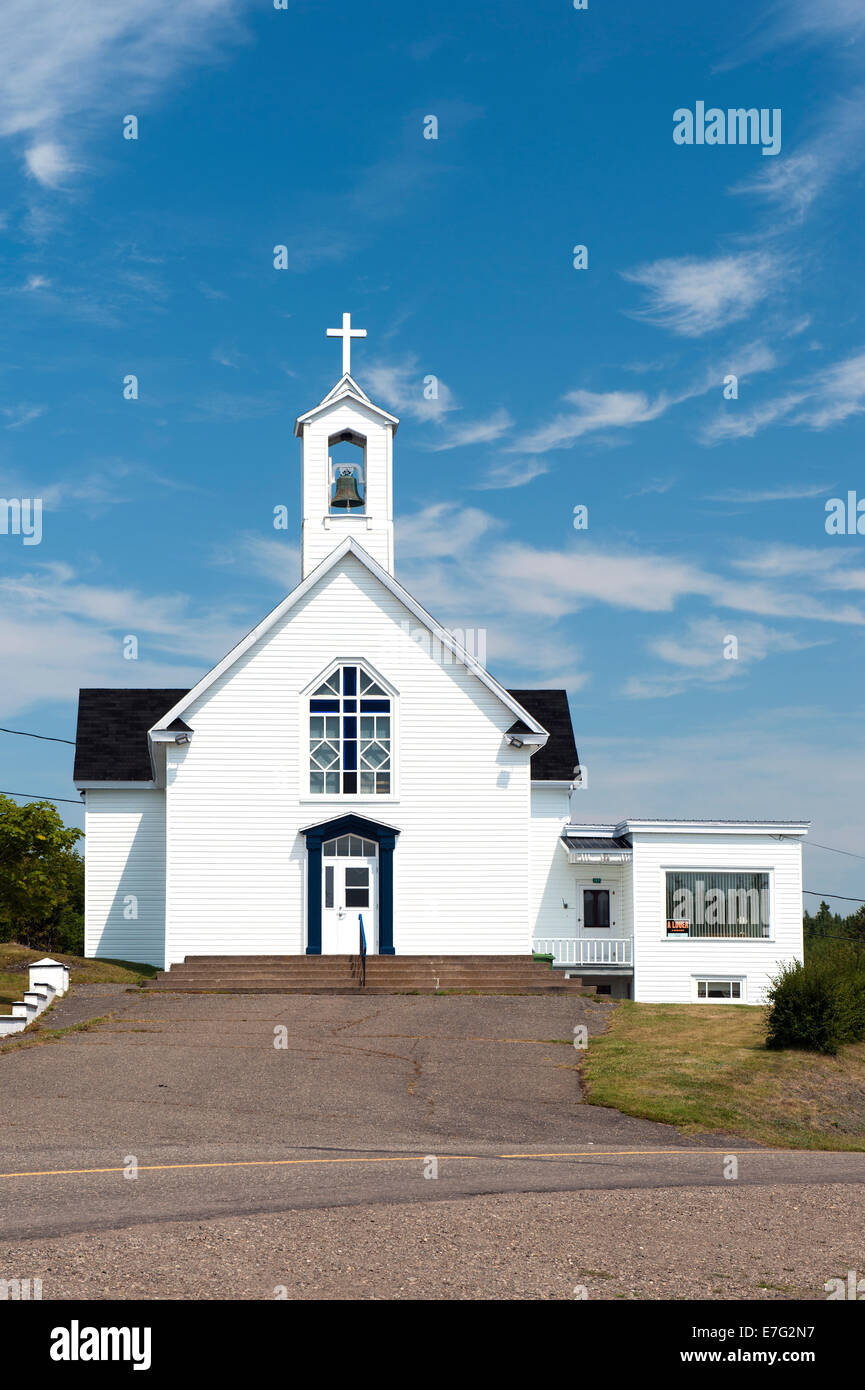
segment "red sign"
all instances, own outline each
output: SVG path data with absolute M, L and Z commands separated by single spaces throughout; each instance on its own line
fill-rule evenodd
M 689 935 L 690 929 L 690 920 L 667 919 L 666 927 L 667 929 L 667 935 Z

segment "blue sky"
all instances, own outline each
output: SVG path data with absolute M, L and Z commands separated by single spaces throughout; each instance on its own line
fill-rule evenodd
M 626 3 L 397 6 L 221 0 L 145 0 L 133 7 L 8 0 L 0 17 L 0 141 L 3 333 L 0 342 L 0 496 L 44 499 L 42 543 L 0 533 L 0 723 L 71 739 L 77 686 L 191 684 L 298 581 L 297 533 L 273 531 L 274 505 L 299 513 L 299 455 L 293 419 L 321 399 L 340 374 L 339 346 L 324 336 L 345 309 L 370 336 L 354 350 L 353 373 L 373 398 L 402 418 L 396 442 L 397 575 L 443 623 L 486 629 L 489 666 L 506 684 L 567 684 L 589 785 L 578 806 L 581 820 L 639 814 L 813 816 L 814 840 L 862 854 L 864 536 L 827 536 L 825 502 L 865 486 L 861 464 L 865 378 L 861 237 L 865 153 L 864 10 L 853 0 L 730 3 L 714 14 Z M 675 145 L 673 111 L 696 105 L 781 109 L 782 151 L 765 157 L 758 146 Z M 0 735 L 0 789 L 73 797 L 70 748 Z M 807 885 L 864 896 L 865 863 L 807 848 Z M 122 660 L 122 637 L 139 636 L 140 660 Z M 126 374 L 139 377 L 139 400 L 122 399 Z M 588 246 L 588 270 L 573 269 L 574 245 Z M 422 396 L 427 374 L 442 383 L 436 403 Z M 121 138 L 127 114 L 139 119 L 138 141 Z M 289 269 L 272 268 L 276 244 L 288 246 Z M 575 505 L 588 506 L 589 528 L 573 530 Z M 722 396 L 727 374 L 739 376 L 738 400 Z M 438 140 L 423 139 L 425 116 L 438 117 Z M 723 659 L 726 637 L 738 638 L 738 660 Z

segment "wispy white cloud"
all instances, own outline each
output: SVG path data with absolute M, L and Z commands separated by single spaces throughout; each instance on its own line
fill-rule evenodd
M 536 458 L 522 458 L 489 467 L 483 478 L 472 485 L 473 490 L 506 490 L 527 485 L 537 477 L 547 474 L 550 470 L 549 465 Z
M 0 705 L 7 716 L 42 699 L 56 699 L 59 692 L 72 692 L 80 685 L 184 685 L 194 681 L 236 642 L 244 629 L 236 611 L 217 608 L 212 612 L 197 610 L 185 594 L 145 594 L 136 590 L 84 582 L 70 565 L 49 563 L 34 565 L 28 572 L 0 578 L 0 647 L 4 654 L 4 675 Z M 122 638 L 128 634 L 139 636 L 139 661 L 123 660 Z
M 25 160 L 28 173 L 43 186 L 54 189 L 60 187 L 68 176 L 76 172 L 81 167 L 70 156 L 67 150 L 55 142 L 43 141 L 29 147 L 25 152 Z
M 434 595 L 445 608 L 468 589 L 493 611 L 512 617 L 523 614 L 544 621 L 555 621 L 591 605 L 642 613 L 670 613 L 686 599 L 702 600 L 715 609 L 747 614 L 755 618 L 807 619 L 828 624 L 865 626 L 865 608 L 854 602 L 841 603 L 831 590 L 856 587 L 827 576 L 824 596 L 816 592 L 813 577 L 803 572 L 801 584 L 787 585 L 775 582 L 782 575 L 727 573 L 720 555 L 714 569 L 695 560 L 631 547 L 594 544 L 583 538 L 569 548 L 543 549 L 509 539 L 501 534 L 501 522 L 479 509 L 439 504 L 400 521 L 399 536 L 411 538 L 405 549 L 400 545 L 401 570 L 411 571 L 411 591 Z M 732 569 L 746 570 L 748 557 L 743 555 Z
M 557 414 L 544 425 L 519 437 L 507 447 L 509 452 L 544 453 L 553 449 L 569 447 L 582 437 L 626 430 L 658 420 L 670 409 L 714 390 L 720 391 L 724 378 L 732 372 L 741 380 L 773 369 L 777 364 L 776 354 L 763 341 L 757 340 L 729 349 L 724 358 L 706 365 L 676 391 L 664 390 L 653 396 L 645 391 L 620 390 L 605 392 L 578 390 L 567 393 L 563 399 L 575 408 Z
M 777 0 L 771 10 L 766 31 L 766 40 L 775 43 L 789 42 L 826 43 L 851 47 L 865 35 L 865 13 L 859 0 L 805 0 Z
M 665 698 L 678 695 L 695 686 L 723 686 L 742 678 L 753 664 L 764 661 L 770 654 L 804 650 L 821 644 L 819 639 L 805 640 L 792 633 L 756 622 L 731 619 L 725 621 L 711 617 L 691 620 L 681 634 L 655 637 L 645 645 L 648 652 L 671 669 L 627 678 L 623 693 L 632 698 Z
M 701 443 L 712 444 L 735 438 L 752 437 L 764 428 L 790 416 L 805 398 L 803 392 L 789 392 L 743 411 L 733 408 L 718 413 L 714 419 L 701 428 L 700 435 Z
M 241 534 L 231 544 L 216 547 L 211 554 L 211 563 L 221 567 L 242 569 L 246 573 L 252 573 L 275 583 L 287 594 L 299 583 L 301 572 L 301 555 L 299 547 L 276 535 L 264 537 L 257 533 L 246 532 Z
M 762 546 L 732 560 L 733 568 L 770 579 L 784 579 L 797 576 L 807 581 L 812 589 L 859 591 L 865 590 L 865 568 L 857 566 L 850 550 L 795 546 L 777 543 Z
M 764 545 L 734 558 L 718 553 L 715 564 L 632 546 L 591 544 L 586 537 L 560 549 L 545 549 L 509 539 L 500 522 L 477 508 L 462 509 L 454 504 L 439 504 L 401 520 L 397 537 L 410 538 L 405 547 L 398 545 L 398 574 L 412 592 L 423 595 L 426 607 L 448 625 L 484 629 L 490 655 L 506 668 L 511 682 L 566 679 L 572 690 L 590 682 L 591 668 L 573 654 L 573 634 L 566 620 L 587 608 L 644 615 L 646 631 L 652 618 L 682 611 L 688 623 L 681 633 L 650 638 L 642 660 L 631 653 L 630 666 L 661 662 L 663 668 L 626 672 L 625 694 L 643 698 L 681 694 L 701 684 L 720 685 L 741 675 L 748 665 L 824 642 L 840 627 L 865 628 L 865 571 L 845 563 L 841 551 L 815 566 L 804 553 L 771 556 Z M 723 661 L 722 639 L 732 633 L 739 641 L 739 663 Z M 542 674 L 537 655 L 542 643 L 545 651 Z
M 141 486 L 161 488 L 171 492 L 201 493 L 205 490 L 182 477 L 166 476 L 149 467 L 120 459 L 112 459 L 90 470 L 73 469 L 67 477 L 54 480 L 29 481 L 26 486 L 9 472 L 0 476 L 0 492 L 5 496 L 33 496 L 41 499 L 45 510 L 50 511 L 80 506 L 92 515 L 100 515 L 106 508 L 136 502 L 141 498 Z
M 362 372 L 364 386 L 375 398 L 379 398 L 403 416 L 408 416 L 417 420 L 440 422 L 444 416 L 458 408 L 450 388 L 436 376 L 435 383 L 427 382 L 426 378 L 436 375 L 419 368 L 417 356 L 409 355 L 398 362 L 387 363 L 379 360 L 364 365 Z M 434 397 L 427 394 L 432 390 L 436 391 Z
M 752 437 L 771 424 L 803 425 L 815 430 L 822 430 L 865 411 L 865 349 L 859 351 L 804 379 L 791 390 L 741 413 L 733 407 L 720 412 L 702 431 L 701 437 L 705 443 L 716 443 L 725 439 Z
M 812 498 L 826 495 L 827 484 L 791 484 L 759 489 L 732 489 L 709 495 L 706 500 L 719 502 L 753 504 L 776 501 L 799 500 Z
M 657 478 L 649 480 L 641 487 L 634 491 L 627 494 L 627 498 L 641 497 L 651 495 L 663 495 L 670 491 L 675 485 L 677 480 L 674 478 Z
M 70 117 L 90 116 L 113 108 L 120 116 L 155 93 L 188 63 L 207 61 L 223 50 L 228 39 L 235 45 L 245 37 L 238 19 L 243 5 L 234 0 L 138 0 L 135 5 L 112 4 L 99 0 L 77 0 L 72 6 L 64 0 L 6 0 L 0 10 L 0 136 L 27 137 L 26 158 L 31 175 L 50 188 L 72 168 L 72 155 L 53 144 L 53 132 L 68 125 Z
M 401 518 L 397 530 L 397 546 L 400 559 L 407 561 L 432 558 L 457 557 L 470 553 L 482 538 L 499 529 L 502 523 L 487 513 L 475 507 L 458 507 L 450 503 L 437 503 L 429 506 L 416 513 Z
M 485 419 L 470 422 L 452 428 L 445 439 L 432 446 L 438 451 L 479 444 L 493 442 L 498 439 L 510 429 L 513 423 L 507 409 L 501 408 Z
M 754 195 L 772 208 L 774 221 L 766 233 L 771 236 L 777 232 L 777 215 L 781 212 L 787 227 L 791 219 L 800 223 L 821 201 L 831 183 L 842 175 L 849 178 L 852 170 L 865 160 L 865 93 L 861 88 L 838 98 L 820 122 L 817 132 L 801 146 L 779 160 L 764 161 L 753 177 L 733 186 L 731 193 Z M 816 5 L 811 8 L 816 14 L 821 7 Z M 860 15 L 865 12 L 856 0 Z
M 229 347 L 216 346 L 211 353 L 211 360 L 225 367 L 237 369 L 241 367 L 247 359 L 244 355 Z
M 438 426 L 440 434 L 427 443 L 433 451 L 443 451 L 495 442 L 510 430 L 513 422 L 507 410 L 500 408 L 487 417 L 454 424 L 448 417 L 462 409 L 450 388 L 436 375 L 421 368 L 415 355 L 411 354 L 396 362 L 374 361 L 362 371 L 365 388 L 401 415 Z
M 712 259 L 676 258 L 658 260 L 623 274 L 625 279 L 642 286 L 647 293 L 647 304 L 634 315 L 688 337 L 699 336 L 743 319 L 776 290 L 790 269 L 787 260 L 778 254 L 760 250 L 719 256 Z
M 615 391 L 602 393 L 575 389 L 563 398 L 575 408 L 556 415 L 546 424 L 519 438 L 509 447 L 516 452 L 543 453 L 552 449 L 568 447 L 584 435 L 617 429 L 625 429 L 660 418 L 677 399 L 662 391 L 654 399 L 644 392 Z
M 819 374 L 813 390 L 801 415 L 802 420 L 818 430 L 838 423 L 865 410 L 865 350 L 833 365 Z
M 36 406 L 19 405 L 14 407 L 4 408 L 2 412 L 7 418 L 6 428 L 14 430 L 23 428 L 42 416 L 48 408 L 40 405 Z

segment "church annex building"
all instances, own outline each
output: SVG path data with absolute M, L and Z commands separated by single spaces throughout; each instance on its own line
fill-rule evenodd
M 392 451 L 399 420 L 373 403 L 350 374 L 351 324 L 343 318 L 343 376 L 323 400 L 295 422 L 302 453 L 302 575 L 300 584 L 192 689 L 85 689 L 80 691 L 75 776 L 86 810 L 86 955 L 172 966 L 195 957 L 348 955 L 358 950 L 360 918 L 370 955 L 552 957 L 555 966 L 613 995 L 647 1001 L 761 1003 L 780 962 L 802 957 L 801 845 L 809 823 L 785 820 L 621 820 L 614 824 L 579 824 L 579 762 L 565 690 L 506 689 L 399 583 L 394 573 Z

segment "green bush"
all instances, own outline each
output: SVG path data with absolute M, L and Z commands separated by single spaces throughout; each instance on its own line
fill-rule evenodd
M 766 1043 L 769 1048 L 799 1047 L 834 1055 L 842 1044 L 865 1040 L 865 951 L 848 942 L 819 941 L 810 943 L 805 962 L 797 962 L 783 968 L 773 980 L 769 996 Z

